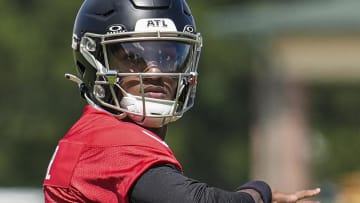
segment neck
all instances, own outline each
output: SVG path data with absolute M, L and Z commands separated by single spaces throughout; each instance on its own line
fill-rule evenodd
M 159 128 L 148 128 L 143 126 L 141 127 L 145 128 L 150 131 L 154 133 L 160 138 L 162 139 L 160 140 L 165 140 L 165 138 L 167 131 L 167 125 L 165 125 Z M 138 124 L 133 121 L 127 117 L 123 119 L 123 121 L 130 122 L 134 123 L 138 125 Z
M 148 130 L 154 133 L 159 136 L 162 140 L 165 140 L 165 138 L 167 130 L 167 126 L 165 124 L 165 126 L 158 128 L 145 128 Z

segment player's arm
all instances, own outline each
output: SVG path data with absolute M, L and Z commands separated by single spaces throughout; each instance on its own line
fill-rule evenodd
M 164 165 L 151 168 L 140 177 L 133 187 L 129 197 L 133 203 L 141 203 L 150 202 L 163 203 L 168 202 L 177 203 L 181 203 L 185 202 L 190 203 L 221 203 L 225 202 L 230 203 L 271 203 L 272 195 L 270 187 L 266 183 L 259 181 L 255 181 L 247 183 L 234 192 L 228 191 L 213 187 L 209 187 L 208 185 L 189 178 L 185 176 L 174 167 L 168 165 Z

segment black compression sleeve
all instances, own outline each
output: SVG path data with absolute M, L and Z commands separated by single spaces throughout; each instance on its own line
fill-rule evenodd
M 173 167 L 166 165 L 162 166 L 158 166 L 150 169 L 142 175 L 134 185 L 130 194 L 131 202 L 136 203 L 209 203 L 255 203 L 251 195 L 244 192 L 232 192 L 213 187 L 210 187 L 205 184 L 189 178 L 184 175 Z
M 262 181 L 251 181 L 239 187 L 238 190 L 248 189 L 252 189 L 257 191 L 260 195 L 264 202 L 265 203 L 271 203 L 272 199 L 272 192 L 270 187 L 269 186 L 269 185 Z

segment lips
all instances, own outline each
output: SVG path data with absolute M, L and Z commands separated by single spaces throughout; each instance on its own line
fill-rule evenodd
M 166 99 L 166 98 L 168 94 L 166 90 L 162 87 L 158 86 L 148 86 L 144 87 L 144 93 L 145 97 L 147 97 L 159 99 Z

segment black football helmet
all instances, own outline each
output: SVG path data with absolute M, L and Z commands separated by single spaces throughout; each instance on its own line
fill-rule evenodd
M 76 18 L 73 33 L 72 44 L 78 77 L 66 73 L 66 77 L 78 83 L 82 95 L 90 104 L 110 112 L 120 119 L 127 117 L 139 124 L 148 127 L 156 128 L 178 119 L 193 106 L 197 81 L 197 68 L 202 45 L 201 35 L 196 30 L 194 19 L 185 0 L 84 0 Z M 152 77 L 171 77 L 176 83 L 176 90 L 172 99 L 165 99 L 148 97 L 144 88 L 144 80 Z M 140 94 L 130 94 L 122 85 L 122 80 L 127 77 L 136 77 L 140 87 Z M 161 71 L 149 73 L 143 70 L 150 66 L 155 66 Z

